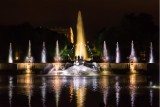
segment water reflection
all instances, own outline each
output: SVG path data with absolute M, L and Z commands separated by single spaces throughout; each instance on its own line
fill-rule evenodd
M 22 87 L 20 87 L 20 92 L 25 94 L 28 98 L 28 106 L 31 107 L 31 98 L 33 94 L 33 76 L 31 74 L 27 74 L 23 76 L 18 76 L 17 78 L 17 82 L 18 86 L 21 86 L 22 84 Z
M 43 106 L 44 107 L 46 107 L 45 103 L 46 101 L 46 78 L 44 77 L 42 77 L 42 81 L 41 94 L 42 98 L 41 98 Z
M 136 97 L 135 99 L 136 95 L 136 82 L 137 84 L 136 79 L 136 74 L 132 74 L 131 76 L 130 74 L 130 87 L 129 85 L 130 90 L 131 102 L 131 107 L 134 107 L 135 105 L 135 101 Z
M 109 88 L 109 79 L 107 75 L 107 77 L 103 76 L 100 81 L 100 84 L 103 95 L 103 102 L 106 107 L 107 105 L 107 101 Z
M 11 75 L 9 78 L 8 90 L 9 102 L 10 107 L 12 107 L 12 103 L 13 91 L 13 77 Z
M 71 102 L 72 102 L 74 93 L 74 89 L 73 84 L 74 83 L 70 82 L 69 91 L 69 93 L 70 97 L 69 95 L 70 101 Z
M 77 107 L 84 107 L 85 106 L 86 92 L 86 77 L 73 77 L 74 90 L 75 90 L 77 101 Z
M 119 78 L 120 77 L 116 76 L 115 88 L 116 92 L 116 106 L 118 107 L 119 103 L 120 95 L 120 91 Z
M 149 91 L 149 97 L 150 95 L 149 99 L 150 97 L 150 106 L 152 106 L 153 100 L 153 89 L 151 87 Z M 153 82 L 151 81 L 150 80 L 149 86 L 152 87 L 153 86 Z
M 150 80 L 149 84 L 145 76 L 134 74 L 124 76 L 118 75 L 97 76 L 93 77 L 88 77 L 78 76 L 74 77 L 52 76 L 37 76 L 29 74 L 25 75 L 11 76 L 4 77 L 1 77 L 1 81 L 0 82 L 3 83 L 0 87 L 0 99 L 4 97 L 5 96 L 7 96 L 6 104 L 11 107 L 14 106 L 24 106 L 28 107 L 35 106 L 35 105 L 43 107 L 52 106 L 61 107 L 59 106 L 80 107 L 99 107 L 100 103 L 103 107 L 115 106 L 113 107 L 119 107 L 128 106 L 126 107 L 142 106 L 142 104 L 139 100 L 142 96 L 147 99 L 143 100 L 144 106 L 156 106 L 155 103 L 157 100 L 158 89 L 152 88 L 153 87 L 155 82 L 151 79 Z M 5 107 L 2 103 L 1 101 L 0 104 L 1 107 Z M 16 102 L 20 100 L 18 99 L 22 99 L 22 103 L 18 102 Z M 14 83 L 17 78 L 17 84 Z M 92 98 L 95 96 L 96 94 L 96 98 Z M 17 92 L 19 93 L 13 93 L 15 92 L 13 91 Z M 7 80 L 6 84 L 4 81 L 6 81 Z M 5 90 L 7 87 L 7 91 Z M 4 88 L 2 88 L 3 86 L 4 85 Z M 4 94 L 7 93 L 7 95 Z M 143 90 L 145 91 L 140 91 Z M 12 102 L 15 101 L 14 103 Z M 27 106 L 25 105 L 28 104 Z
M 59 76 L 55 76 L 53 80 L 53 88 L 55 92 L 56 106 L 57 107 L 58 107 L 59 103 L 60 96 L 61 92 L 62 84 L 61 78 Z
M 92 85 L 93 91 L 96 91 L 97 89 L 97 77 L 93 77 L 92 81 Z

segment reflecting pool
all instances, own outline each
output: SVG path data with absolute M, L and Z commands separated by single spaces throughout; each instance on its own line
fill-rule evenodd
M 159 92 L 160 90 L 158 76 L 151 76 L 136 74 L 124 74 L 122 75 L 112 74 L 104 76 L 57 76 L 41 75 L 25 74 L 20 75 L 0 75 L 0 107 L 159 107 Z

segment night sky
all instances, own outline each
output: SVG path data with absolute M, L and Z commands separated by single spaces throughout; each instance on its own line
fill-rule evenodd
M 26 22 L 28 22 L 35 26 L 43 25 L 44 26 L 70 27 L 69 26 L 73 27 L 74 30 L 76 26 L 77 14 L 79 9 L 80 11 L 81 9 L 85 29 L 86 35 L 92 35 L 97 32 L 104 27 L 118 25 L 121 19 L 124 15 L 124 14 L 131 13 L 138 13 L 142 12 L 153 15 L 154 23 L 158 25 L 159 15 L 159 0 L 0 0 L 0 25 L 13 25 L 20 24 Z

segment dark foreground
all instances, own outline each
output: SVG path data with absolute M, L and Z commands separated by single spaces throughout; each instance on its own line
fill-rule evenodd
M 150 76 L 145 74 L 112 74 L 104 76 L 77 76 L 73 77 L 69 76 L 60 76 L 42 75 L 24 74 L 19 75 L 0 75 L 0 107 L 106 107 L 159 107 L 159 93 L 160 89 L 159 84 L 159 79 L 158 75 L 154 75 Z

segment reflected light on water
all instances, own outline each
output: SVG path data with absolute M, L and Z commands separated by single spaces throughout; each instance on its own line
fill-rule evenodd
M 106 106 L 107 105 L 107 101 L 109 88 L 109 80 L 107 75 L 107 77 L 103 76 L 101 79 L 101 83 L 100 81 L 101 84 L 100 85 L 102 89 L 103 95 L 103 102 L 105 105 Z
M 84 76 L 83 78 L 77 77 L 73 77 L 74 90 L 76 91 L 77 105 L 77 107 L 84 107 L 85 103 L 86 95 L 86 79 Z
M 12 102 L 13 92 L 13 77 L 11 76 L 10 75 L 9 80 L 8 93 L 9 99 L 9 103 L 10 107 L 12 106 Z
M 1 99 L 8 99 L 6 100 L 1 100 L 0 105 L 2 107 L 10 106 L 19 107 L 25 107 L 23 106 L 29 107 L 37 105 L 43 107 L 49 106 L 58 107 L 62 106 L 71 107 L 108 107 L 112 106 L 117 107 L 122 107 L 127 106 L 125 107 L 142 106 L 157 106 L 159 89 L 153 87 L 158 85 L 157 81 L 152 80 L 152 78 L 140 75 L 133 74 L 125 76 L 123 75 L 118 75 L 98 76 L 92 77 L 94 76 L 85 76 L 87 77 L 81 76 L 47 76 L 26 74 L 26 75 L 7 76 L 7 78 L 4 76 L 1 77 L 0 83 L 2 83 L 0 90 L 1 94 L 0 95 Z M 145 100 L 137 100 L 142 98 L 143 96 Z
M 71 103 L 73 98 L 74 92 L 73 83 L 71 82 L 70 81 L 69 92 L 70 97 L 70 101 Z
M 117 80 L 115 84 L 116 96 L 116 106 L 118 107 L 119 103 L 120 95 L 120 89 L 119 80 Z
M 132 107 L 135 106 L 135 102 L 136 92 L 136 74 L 132 74 L 131 76 L 130 74 L 130 87 L 129 85 L 130 91 L 131 101 L 131 105 Z
M 40 99 L 42 99 L 43 107 L 47 107 L 45 106 L 46 98 L 46 81 L 45 77 L 42 77 L 42 81 L 41 94 L 42 98 Z
M 92 81 L 93 92 L 94 91 L 98 90 L 97 89 L 97 78 L 95 76 Z
M 151 88 L 150 90 L 149 93 L 150 91 L 149 95 L 150 97 L 149 96 L 150 100 L 150 106 L 152 106 L 153 98 L 153 90 Z M 150 88 L 151 87 L 153 86 L 153 82 L 151 80 L 149 83 Z
M 59 103 L 60 96 L 61 92 L 62 84 L 61 78 L 57 76 L 56 75 L 53 81 L 53 87 L 55 92 L 56 106 L 57 107 L 58 107 Z
M 19 84 L 23 84 L 24 86 L 25 87 L 21 87 L 22 94 L 23 92 L 28 98 L 28 106 L 31 107 L 31 98 L 33 93 L 32 89 L 33 91 L 33 78 L 31 74 L 27 74 L 25 75 L 21 77 L 22 76 L 17 77 L 17 83 Z

